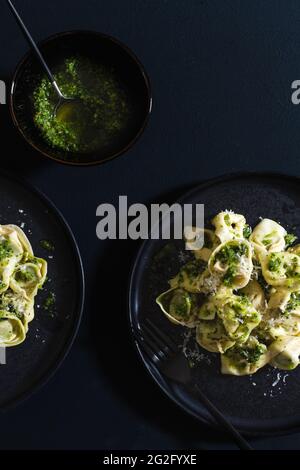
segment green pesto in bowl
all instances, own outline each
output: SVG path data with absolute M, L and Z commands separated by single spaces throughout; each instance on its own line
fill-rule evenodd
M 123 132 L 128 124 L 130 113 L 130 102 L 125 91 L 121 86 L 113 69 L 101 64 L 96 64 L 92 60 L 79 56 L 73 56 L 67 58 L 55 71 L 54 75 L 57 83 L 63 94 L 67 97 L 76 99 L 75 103 L 64 107 L 61 112 L 55 114 L 54 110 L 59 98 L 49 80 L 46 76 L 42 78 L 34 90 L 31 98 L 34 112 L 34 122 L 42 136 L 51 147 L 68 152 L 79 153 L 90 153 L 109 146 L 118 135 Z

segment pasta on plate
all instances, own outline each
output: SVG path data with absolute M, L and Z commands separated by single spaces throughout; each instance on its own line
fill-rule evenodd
M 35 257 L 30 242 L 22 229 L 15 225 L 0 225 L 0 346 L 11 347 L 16 346 L 25 340 L 29 323 L 34 319 L 34 299 L 40 287 L 44 284 L 47 273 L 47 262 L 43 259 Z
M 215 216 L 212 221 L 213 229 L 189 227 L 185 228 L 186 246 L 190 251 L 197 236 L 203 236 L 204 245 L 199 249 L 193 250 L 193 260 L 185 264 L 174 278 L 169 281 L 170 289 L 158 296 L 156 301 L 167 318 L 175 324 L 195 329 L 195 337 L 200 346 L 208 351 L 221 354 L 221 373 L 241 376 L 255 373 L 267 364 L 286 370 L 292 370 L 300 364 L 300 245 L 294 245 L 296 237 L 275 221 L 263 218 L 252 231 L 244 216 L 230 211 L 223 211 Z

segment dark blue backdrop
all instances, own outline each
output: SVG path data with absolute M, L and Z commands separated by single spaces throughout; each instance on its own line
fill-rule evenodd
M 136 449 L 232 448 L 222 437 L 214 435 L 184 415 L 162 396 L 140 365 L 130 345 L 126 320 L 126 289 L 129 272 L 138 244 L 131 242 L 101 242 L 96 239 L 96 206 L 103 202 L 116 203 L 118 195 L 127 194 L 130 202 L 144 202 L 173 200 L 186 188 L 210 177 L 233 171 L 248 170 L 271 170 L 300 175 L 300 108 L 291 104 L 290 82 L 300 78 L 300 4 L 296 0 L 86 0 L 14 0 L 38 39 L 59 31 L 71 29 L 92 29 L 114 35 L 131 47 L 143 62 L 152 80 L 154 99 L 153 113 L 148 128 L 140 141 L 126 156 L 99 167 L 81 169 L 64 167 L 43 159 L 27 147 L 14 130 L 5 106 L 0 106 L 1 166 L 12 169 L 37 185 L 58 205 L 73 229 L 81 250 L 86 271 L 87 295 L 84 316 L 79 335 L 69 356 L 57 374 L 43 390 L 19 407 L 0 417 L 0 448 Z M 10 79 L 17 62 L 26 51 L 27 47 L 3 0 L 0 6 L 0 78 Z M 255 441 L 255 447 L 262 449 L 291 449 L 300 447 L 300 435 Z M 108 274 L 117 267 L 119 285 L 111 286 Z M 102 331 L 95 335 L 95 327 L 101 317 L 106 318 Z

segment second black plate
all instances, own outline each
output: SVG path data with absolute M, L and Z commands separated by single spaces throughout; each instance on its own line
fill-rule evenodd
M 131 326 L 134 333 L 147 317 L 152 318 L 162 330 L 173 337 L 179 346 L 185 345 L 190 351 L 190 358 L 194 357 L 193 380 L 232 421 L 235 426 L 243 432 L 258 435 L 265 435 L 292 432 L 300 427 L 300 367 L 288 373 L 269 367 L 264 368 L 251 377 L 237 377 L 220 374 L 220 362 L 219 355 L 208 353 L 203 350 L 198 350 L 193 338 L 188 338 L 186 329 L 171 324 L 161 313 L 155 302 L 157 295 L 168 289 L 168 280 L 176 274 L 186 255 L 183 241 L 175 241 L 148 240 L 143 244 L 136 261 L 132 274 L 129 298 L 129 310 Z M 292 177 L 269 174 L 238 174 L 213 180 L 201 185 L 183 197 L 179 202 L 183 204 L 205 204 L 205 219 L 207 224 L 220 210 L 230 209 L 245 216 L 249 224 L 253 226 L 258 223 L 260 217 L 274 219 L 300 237 L 300 180 Z M 165 379 L 151 364 L 136 342 L 140 356 L 149 372 L 165 393 L 183 409 L 200 420 L 210 424 L 214 423 L 203 405 L 185 387 L 177 385 Z
M 45 258 L 48 262 L 48 279 L 43 290 L 38 293 L 35 303 L 35 318 L 29 326 L 29 330 L 25 343 L 13 348 L 7 348 L 7 363 L 0 366 L 0 410 L 15 404 L 29 395 L 41 385 L 52 375 L 64 358 L 72 343 L 80 322 L 83 304 L 84 290 L 84 282 L 82 265 L 80 255 L 74 238 L 68 226 L 61 215 L 48 199 L 30 186 L 5 174 L 0 174 L 0 224 L 15 224 L 21 226 L 29 238 L 36 256 Z M 55 295 L 56 300 L 53 308 L 47 309 L 47 299 L 49 295 Z M 41 244 L 42 240 L 50 241 L 54 247 L 53 251 L 46 250 Z

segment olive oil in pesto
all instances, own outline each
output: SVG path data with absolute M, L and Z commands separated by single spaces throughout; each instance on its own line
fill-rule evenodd
M 129 104 L 127 95 L 121 87 L 113 71 L 106 66 L 97 64 L 86 58 L 80 57 L 70 57 L 65 60 L 62 66 L 58 67 L 55 79 L 65 97 L 76 98 L 77 105 L 66 106 L 56 116 L 54 112 L 57 101 L 57 96 L 50 81 L 46 77 L 42 79 L 33 94 L 34 121 L 47 143 L 53 147 L 67 152 L 80 153 L 91 153 L 111 145 L 115 138 L 126 129 L 129 118 Z

